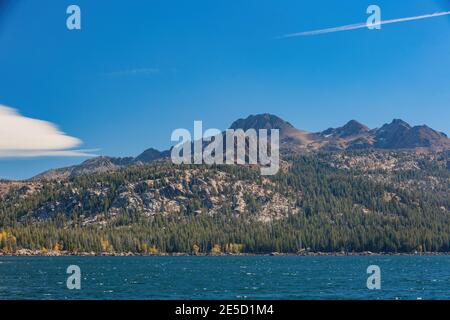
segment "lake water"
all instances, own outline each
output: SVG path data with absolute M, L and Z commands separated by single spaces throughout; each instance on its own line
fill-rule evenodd
M 227 256 L 225 257 L 0 257 L 0 299 L 214 299 L 387 299 L 450 299 L 450 256 L 419 257 L 415 256 L 341 257 L 303 257 L 285 256 L 269 257 L 263 256 L 241 257 Z M 66 285 L 67 277 L 66 270 L 69 265 L 78 265 L 81 270 L 81 290 L 69 290 Z M 378 265 L 381 270 L 381 290 L 369 290 L 366 284 L 368 276 L 367 269 L 369 265 Z

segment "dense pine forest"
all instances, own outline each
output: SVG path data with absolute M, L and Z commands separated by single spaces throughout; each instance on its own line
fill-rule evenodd
M 398 253 L 450 251 L 450 176 L 446 155 L 418 157 L 407 153 L 320 153 L 286 158 L 279 173 L 272 177 L 262 177 L 256 168 L 245 166 L 176 166 L 164 161 L 144 166 L 135 166 L 110 173 L 81 176 L 58 181 L 30 181 L 11 188 L 0 197 L 0 250 L 4 253 L 13 253 L 20 249 L 63 251 L 71 252 L 120 253 L 127 252 L 147 254 L 178 253 L 191 253 L 196 254 L 243 253 L 356 252 L 368 251 Z M 377 164 L 384 162 L 396 164 L 384 167 Z M 377 165 L 369 165 L 375 156 Z

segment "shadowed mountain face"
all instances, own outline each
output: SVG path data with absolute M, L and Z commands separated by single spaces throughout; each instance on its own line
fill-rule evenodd
M 245 131 L 249 129 L 257 129 L 255 130 L 264 129 L 280 129 L 280 135 L 285 134 L 291 130 L 295 129 L 290 123 L 285 121 L 277 116 L 265 113 L 267 114 L 251 115 L 245 119 L 239 119 L 232 123 L 229 129 L 242 129 Z
M 33 180 L 48 180 L 63 179 L 96 173 L 103 173 L 112 172 L 122 168 L 134 165 L 143 165 L 169 156 L 170 155 L 169 151 L 165 151 L 161 152 L 155 149 L 151 148 L 146 150 L 141 154 L 135 158 L 131 157 L 120 158 L 103 156 L 89 159 L 79 165 L 58 169 L 53 169 L 45 172 L 34 177 Z
M 101 156 L 95 158 L 89 159 L 78 165 L 57 169 L 52 169 L 42 173 L 34 177 L 33 180 L 60 180 L 78 176 L 87 175 L 97 173 L 103 173 L 112 172 L 123 167 L 133 164 L 134 159 L 132 157 L 122 158 L 118 158 Z
M 271 129 L 278 129 L 280 136 L 280 144 L 286 148 L 290 148 L 294 147 L 294 149 L 298 150 L 298 148 L 304 148 L 317 140 L 317 135 L 313 133 L 309 133 L 305 131 L 297 129 L 290 123 L 274 115 L 269 114 L 265 114 L 255 115 L 251 115 L 245 119 L 240 119 L 234 122 L 230 127 L 230 129 L 241 129 L 245 131 L 249 129 L 253 129 L 257 130 L 264 129 L 270 130 Z
M 424 149 L 430 151 L 440 151 L 450 149 L 450 139 L 444 134 L 436 131 L 426 126 L 418 126 L 412 127 L 404 121 L 399 119 L 395 119 L 389 124 L 384 124 L 381 128 L 371 130 L 367 127 L 353 120 L 341 128 L 329 129 L 319 134 L 324 138 L 329 140 L 324 146 L 325 149 L 331 149 L 330 146 L 343 150 L 368 149 L 374 148 L 379 149 L 393 150 L 406 149 Z
M 263 129 L 278 129 L 280 134 L 280 152 L 285 155 L 307 152 L 322 151 L 355 150 L 377 149 L 386 150 L 418 150 L 432 152 L 450 150 L 450 139 L 443 133 L 438 132 L 424 125 L 412 127 L 403 120 L 396 119 L 378 129 L 371 129 L 355 120 L 350 121 L 342 127 L 336 128 L 330 128 L 320 133 L 310 133 L 296 128 L 290 123 L 274 115 L 266 114 L 252 115 L 244 119 L 239 119 L 231 124 L 230 129 L 241 129 L 245 131 L 252 129 L 258 130 Z M 104 157 L 99 157 L 88 160 L 79 165 L 66 168 L 50 170 L 33 178 L 39 180 L 63 179 L 76 176 L 113 171 L 125 167 L 133 165 L 141 165 L 169 157 L 170 151 L 159 151 L 150 147 L 135 158 L 131 157 L 124 158 Z
M 436 131 L 424 125 L 412 127 L 402 120 L 395 120 L 390 124 L 385 125 L 377 131 L 375 147 L 383 149 L 401 149 L 426 148 L 435 150 L 436 149 L 445 149 L 449 148 L 449 140 L 445 134 Z
M 450 139 L 444 134 L 436 131 L 426 126 L 420 126 L 412 127 L 404 121 L 399 119 L 395 119 L 389 124 L 385 124 L 379 129 L 371 129 L 355 120 L 352 120 L 343 126 L 338 128 L 330 128 L 322 132 L 316 133 L 310 133 L 295 128 L 291 124 L 276 116 L 268 114 L 263 114 L 259 115 L 252 115 L 245 119 L 240 119 L 234 122 L 230 128 L 247 130 L 251 128 L 258 130 L 261 129 L 280 129 L 281 150 L 293 152 L 305 150 L 324 150 L 328 151 L 339 150 L 360 150 L 373 148 L 390 150 L 399 149 L 414 149 L 419 148 L 434 151 L 445 150 L 450 148 Z
M 369 132 L 369 128 L 355 120 L 352 120 L 342 127 L 334 129 L 334 128 L 327 129 L 326 131 L 322 132 L 322 135 L 330 137 L 331 136 L 333 136 L 343 138 L 354 137 L 366 134 Z
M 408 135 L 412 128 L 409 124 L 399 119 L 395 119 L 389 124 L 383 125 L 380 129 L 376 131 L 376 139 L 375 146 L 378 148 L 387 149 L 404 148 L 405 139 Z
M 150 148 L 146 150 L 141 154 L 134 159 L 133 158 L 134 162 L 140 162 L 145 163 L 150 162 L 166 157 L 167 157 L 171 154 L 167 151 L 163 151 L 163 152 L 157 150 L 153 148 Z

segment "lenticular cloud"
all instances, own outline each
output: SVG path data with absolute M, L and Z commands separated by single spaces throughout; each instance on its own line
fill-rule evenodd
M 78 146 L 83 142 L 80 139 L 69 136 L 62 132 L 52 123 L 36 119 L 29 118 L 21 115 L 15 110 L 6 106 L 0 105 L 0 157 L 23 157 L 46 156 L 89 156 L 81 150 L 69 150 Z

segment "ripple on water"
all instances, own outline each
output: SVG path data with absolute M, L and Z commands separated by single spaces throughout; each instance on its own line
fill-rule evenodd
M 34 259 L 26 257 L 1 258 L 1 275 L 0 299 L 79 299 L 95 299 L 119 297 L 126 299 L 188 299 L 194 297 L 205 299 L 242 299 L 253 298 L 276 299 L 420 299 L 450 299 L 450 256 L 430 257 L 349 257 L 226 257 L 222 258 L 208 257 L 84 257 L 80 263 L 83 275 L 82 286 L 90 289 L 68 294 L 65 286 L 67 265 L 74 264 L 74 259 L 63 258 L 50 260 L 46 258 Z M 383 290 L 375 292 L 366 289 L 367 267 L 373 264 L 379 265 L 384 273 Z M 416 280 L 410 275 L 419 275 Z M 426 273 L 420 271 L 427 269 Z

